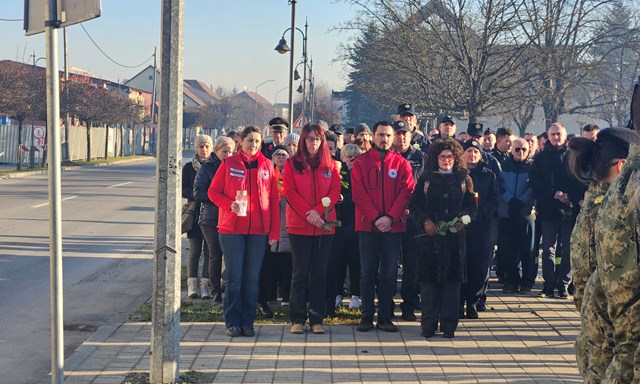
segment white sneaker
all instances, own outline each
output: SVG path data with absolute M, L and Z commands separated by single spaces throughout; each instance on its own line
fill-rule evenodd
M 350 300 L 349 309 L 360 309 L 361 303 L 359 296 L 353 295 L 352 295 Z
M 198 279 L 196 278 L 188 278 L 187 281 L 187 289 L 188 291 L 187 296 L 190 298 L 195 299 L 193 298 L 198 298 L 199 294 L 198 289 Z
M 335 307 L 338 308 L 342 305 L 343 296 L 341 295 L 337 295 L 335 301 Z
M 209 284 L 210 286 L 210 279 L 206 278 L 201 278 L 199 284 L 200 294 L 200 298 L 203 299 L 209 299 L 211 298 L 210 289 Z

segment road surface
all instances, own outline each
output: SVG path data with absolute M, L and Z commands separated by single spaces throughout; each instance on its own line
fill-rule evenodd
M 123 319 L 140 304 L 151 298 L 151 291 L 155 193 L 155 160 L 150 159 L 131 163 L 101 167 L 87 167 L 74 171 L 65 171 L 62 175 L 62 190 L 65 356 L 67 356 L 101 325 Z M 21 178 L 0 180 L 0 309 L 0 381 L 7 383 L 33 383 L 47 376 L 51 363 L 49 268 L 49 215 L 47 174 Z

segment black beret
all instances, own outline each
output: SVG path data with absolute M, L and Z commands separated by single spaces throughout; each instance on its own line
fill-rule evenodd
M 400 131 L 409 132 L 411 131 L 410 126 L 405 122 L 400 120 L 393 122 L 393 128 L 395 132 Z
M 287 130 L 289 127 L 289 122 L 285 119 L 281 117 L 276 117 L 272 119 L 271 119 L 268 124 L 272 129 L 277 131 L 280 130 Z
M 415 115 L 415 113 L 412 104 L 406 103 L 402 104 L 400 104 L 397 109 L 397 114 L 401 116 L 404 115 L 408 114 Z
M 462 144 L 463 150 L 465 150 L 465 152 L 468 148 L 473 147 L 477 149 L 481 152 L 483 151 L 481 143 L 476 139 L 471 139 L 469 140 L 468 140 Z
M 472 136 L 476 137 L 477 136 L 483 136 L 483 124 L 475 122 L 470 122 L 468 125 L 467 129 L 467 133 Z
M 636 144 L 640 143 L 640 137 L 636 131 L 625 128 L 607 128 L 600 131 L 597 136 L 596 143 L 598 144 L 611 143 L 622 148 L 628 149 L 630 144 Z

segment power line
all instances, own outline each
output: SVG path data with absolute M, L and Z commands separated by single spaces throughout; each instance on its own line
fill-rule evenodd
M 81 22 L 80 25 L 84 31 L 91 41 L 101 53 L 111 61 L 116 64 L 122 67 L 127 68 L 135 68 L 140 67 L 147 63 L 154 56 L 153 54 L 147 59 L 145 61 L 138 65 L 132 66 L 125 65 L 118 62 L 113 59 L 102 49 L 100 47 L 94 40 L 85 28 L 83 24 Z
M 22 19 L 14 19 L 0 18 L 0 21 L 11 22 L 20 22 L 24 20 Z

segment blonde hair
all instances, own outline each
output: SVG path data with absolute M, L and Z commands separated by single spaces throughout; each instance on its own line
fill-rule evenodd
M 358 156 L 362 153 L 362 151 L 359 146 L 358 146 L 354 144 L 345 144 L 341 150 L 340 153 L 340 160 L 345 161 L 346 156 L 353 156 L 354 158 Z
M 226 146 L 229 145 L 232 149 L 236 146 L 234 140 L 229 137 L 225 136 L 220 136 L 218 137 L 217 137 L 213 146 L 213 151 L 214 153 Z

